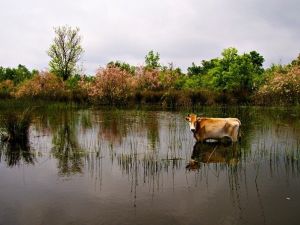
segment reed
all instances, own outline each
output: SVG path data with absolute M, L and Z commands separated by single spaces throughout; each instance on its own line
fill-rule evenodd
M 1 137 L 2 141 L 12 143 L 12 144 L 27 145 L 29 141 L 29 130 L 32 119 L 32 111 L 28 108 L 20 114 L 18 114 L 15 112 L 11 112 L 7 113 L 2 117 L 1 122 L 3 127 L 3 131 L 1 135 Z

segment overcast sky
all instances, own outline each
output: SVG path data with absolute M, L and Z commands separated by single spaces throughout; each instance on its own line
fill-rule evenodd
M 148 51 L 153 50 L 160 53 L 161 62 L 166 65 L 171 62 L 185 70 L 193 62 L 197 63 L 204 59 L 209 59 L 220 56 L 221 51 L 228 47 L 236 47 L 240 53 L 256 50 L 266 58 L 265 66 L 275 63 L 288 63 L 300 53 L 300 0 L 209 0 L 205 1 L 197 0 L 72 0 L 0 0 L 0 26 L 1 30 L 0 41 L 0 66 L 14 67 L 21 63 L 29 68 L 44 69 L 48 68 L 49 57 L 46 53 L 54 37 L 54 27 L 65 25 L 80 28 L 80 33 L 83 38 L 82 45 L 85 51 L 81 63 L 87 73 L 92 74 L 100 67 L 113 60 L 120 60 L 136 65 L 142 65 Z

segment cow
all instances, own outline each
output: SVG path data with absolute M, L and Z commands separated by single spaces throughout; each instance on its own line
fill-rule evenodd
M 199 142 L 204 142 L 209 139 L 213 139 L 219 141 L 223 139 L 228 139 L 232 142 L 237 142 L 240 137 L 240 129 L 241 123 L 239 119 L 235 118 L 217 118 L 199 117 L 195 114 L 189 114 L 186 118 L 189 124 L 190 128 L 190 129 L 194 134 L 195 139 Z

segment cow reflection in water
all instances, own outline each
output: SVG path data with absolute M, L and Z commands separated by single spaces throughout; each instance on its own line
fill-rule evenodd
M 223 163 L 229 165 L 236 165 L 239 161 L 240 156 L 240 152 L 238 148 L 238 145 L 233 145 L 229 142 L 207 142 L 203 143 L 199 142 L 196 142 L 193 148 L 191 159 L 186 168 L 190 170 L 196 170 L 200 168 L 200 163 Z

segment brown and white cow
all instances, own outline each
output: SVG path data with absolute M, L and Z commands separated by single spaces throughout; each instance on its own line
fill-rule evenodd
M 235 118 L 216 118 L 198 117 L 194 114 L 189 114 L 186 118 L 186 119 L 189 123 L 190 127 L 190 129 L 194 134 L 195 139 L 198 141 L 202 142 L 208 139 L 213 139 L 220 140 L 224 138 L 229 138 L 233 142 L 237 142 L 240 135 L 240 129 L 241 123 L 239 119 Z

